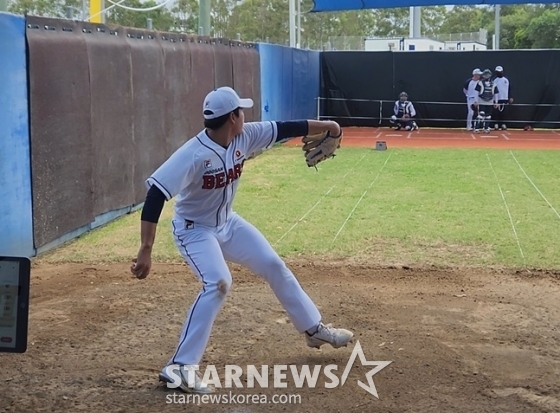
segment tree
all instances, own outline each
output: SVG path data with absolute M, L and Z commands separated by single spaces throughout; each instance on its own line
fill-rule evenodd
M 538 17 L 532 20 L 531 21 L 526 30 L 526 38 L 532 42 L 532 48 L 560 48 L 560 11 L 553 9 L 545 9 L 543 13 Z
M 440 33 L 445 34 L 476 32 L 480 30 L 480 28 L 488 28 L 493 25 L 494 20 L 493 8 L 486 6 L 481 7 L 471 6 L 455 6 L 445 13 L 445 19 L 440 27 Z
M 531 42 L 527 37 L 526 30 L 534 14 L 534 8 L 530 6 L 526 6 L 510 7 L 502 7 L 501 12 L 500 49 L 531 48 Z M 495 27 L 493 27 L 488 31 L 492 36 L 495 32 Z
M 198 0 L 176 0 L 174 6 L 171 11 L 175 19 L 175 25 L 174 30 L 185 33 L 198 33 L 199 21 L 199 4 Z
M 128 10 L 117 6 L 109 10 L 106 15 L 106 22 L 109 24 L 114 24 L 128 27 L 147 28 L 147 19 L 152 19 L 152 25 L 154 30 L 169 31 L 175 26 L 175 19 L 172 15 L 169 10 L 164 7 L 145 12 Z M 142 1 L 140 0 L 126 0 L 126 6 L 139 9 L 155 7 L 158 3 L 153 0 Z
M 428 37 L 436 35 L 441 32 L 441 28 L 443 24 L 447 17 L 447 10 L 445 6 L 432 6 L 430 7 L 423 7 L 421 15 L 421 29 L 422 35 Z
M 211 21 L 211 25 L 213 32 L 213 36 L 218 37 L 234 38 L 236 34 L 236 28 L 232 27 L 230 18 L 237 2 L 233 0 L 212 0 Z
M 156 30 L 169 31 L 176 25 L 175 18 L 165 6 L 158 9 L 146 12 L 127 10 L 117 6 L 112 8 L 106 12 L 106 23 L 130 27 L 146 28 L 148 18 L 152 19 L 153 28 Z M 72 7 L 74 11 L 74 18 L 88 20 L 89 14 L 89 8 L 86 9 L 85 16 L 81 16 L 82 4 L 82 0 L 17 0 L 11 2 L 9 6 L 9 11 L 16 14 L 26 14 L 38 16 L 60 18 L 66 18 L 66 10 L 68 6 Z M 139 9 L 152 7 L 158 4 L 155 0 L 126 0 L 126 6 Z M 110 7 L 112 4 L 107 2 L 106 7 Z
M 352 42 L 363 42 L 363 38 L 372 35 L 375 24 L 375 16 L 371 10 L 361 10 L 359 11 L 351 11 L 339 13 L 322 13 L 306 15 L 302 22 L 303 31 L 302 42 L 311 48 L 315 48 L 319 49 L 328 44 L 335 48 L 342 49 L 345 44 L 352 45 Z
M 373 36 L 384 37 L 395 37 L 408 36 L 410 24 L 410 13 L 409 8 L 390 8 L 386 9 L 377 9 L 373 11 L 376 23 L 373 32 Z
M 261 42 L 268 41 L 279 44 L 286 44 L 289 40 L 289 24 L 288 20 L 289 16 L 288 2 L 284 0 L 247 0 L 233 7 L 225 35 L 229 37 L 235 37 L 236 33 L 240 33 L 242 40 L 248 41 Z
M 387 37 L 400 37 L 409 35 L 410 8 L 397 8 L 325 13 L 305 13 L 313 7 L 312 0 L 301 0 L 302 46 L 314 49 L 323 49 L 326 45 L 339 49 L 356 48 L 363 43 L 363 39 L 370 36 Z M 277 43 L 285 45 L 289 44 L 289 9 L 287 0 L 212 0 L 211 20 L 212 26 L 212 36 L 236 39 L 238 32 L 244 41 Z M 560 4 L 527 5 L 502 5 L 501 13 L 500 45 L 502 49 L 537 48 L 560 47 Z M 422 35 L 428 37 L 440 35 L 477 32 L 481 29 L 487 29 L 489 46 L 494 32 L 494 6 L 455 6 L 449 9 L 443 6 L 422 7 Z M 198 33 L 199 0 L 175 0 L 173 8 L 164 7 L 148 12 L 133 11 L 115 7 L 107 12 L 107 22 L 124 26 L 145 28 L 147 19 L 151 18 L 154 29 L 164 31 L 172 30 L 187 33 Z M 76 18 L 81 19 L 81 0 L 10 0 L 9 11 L 14 13 L 65 18 L 67 5 L 74 8 Z M 145 8 L 153 6 L 162 0 L 125 0 L 128 7 Z
M 58 18 L 66 18 L 66 11 L 67 7 L 72 7 L 75 15 L 77 10 L 82 10 L 81 0 L 18 0 L 16 1 L 11 1 L 8 6 L 8 11 L 15 14 L 40 16 Z

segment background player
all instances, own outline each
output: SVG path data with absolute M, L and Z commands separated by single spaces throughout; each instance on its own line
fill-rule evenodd
M 465 95 L 467 102 L 468 113 L 467 114 L 467 131 L 473 131 L 473 116 L 476 120 L 473 110 L 473 104 L 478 102 L 478 93 L 475 89 L 480 79 L 482 72 L 479 68 L 475 68 L 472 73 L 472 77 L 468 79 L 463 86 L 463 92 Z
M 470 108 L 473 113 L 474 127 L 474 131 L 475 133 L 479 133 L 480 129 L 484 129 L 484 124 L 486 120 L 486 113 L 483 111 L 481 111 L 478 102 L 473 102 L 475 103 L 472 103 Z
M 480 81 L 476 85 L 475 89 L 478 93 L 478 109 L 480 113 L 484 112 L 483 128 L 485 133 L 489 133 L 490 121 L 493 108 L 497 107 L 498 91 L 492 79 L 492 73 L 489 69 L 485 69 L 482 74 Z M 478 133 L 478 128 L 474 130 Z
M 391 117 L 390 122 L 391 124 L 395 125 L 396 130 L 400 130 L 401 128 L 405 128 L 405 130 L 417 130 L 419 129 L 416 123 L 412 118 L 416 116 L 416 112 L 412 102 L 408 101 L 408 96 L 406 92 L 401 92 L 399 96 L 399 100 L 396 101 L 394 107 L 394 115 Z
M 146 183 L 149 188 L 141 217 L 141 247 L 130 269 L 141 280 L 150 273 L 152 251 L 158 221 L 165 202 L 177 196 L 172 224 L 173 234 L 177 247 L 203 285 L 185 320 L 177 348 L 167 365 L 198 366 L 208 343 L 214 322 L 226 298 L 232 282 L 226 260 L 243 265 L 266 280 L 290 318 L 297 331 L 305 336 L 308 346 L 318 348 L 326 342 L 336 348 L 347 345 L 353 337 L 353 332 L 323 324 L 318 309 L 286 265 L 259 231 L 231 209 L 246 158 L 271 147 L 277 142 L 292 138 L 328 131 L 336 137 L 342 133 L 337 122 L 309 120 L 285 122 L 262 122 L 244 123 L 243 108 L 251 108 L 254 102 L 250 99 L 240 99 L 237 93 L 228 86 L 211 91 L 205 98 L 202 109 L 206 128 L 184 144 L 147 179 Z M 182 369 L 174 372 L 182 378 L 181 390 L 206 393 L 212 391 L 197 374 L 189 383 L 189 374 Z M 160 380 L 172 382 L 165 368 L 160 372 Z
M 494 126 L 496 130 L 500 128 L 500 124 L 502 130 L 506 130 L 507 126 L 505 122 L 508 104 L 509 105 L 513 103 L 513 99 L 511 96 L 511 87 L 509 79 L 504 76 L 502 65 L 495 68 L 495 77 L 493 80 L 498 90 L 498 106 L 493 110 L 492 119 L 496 122 Z

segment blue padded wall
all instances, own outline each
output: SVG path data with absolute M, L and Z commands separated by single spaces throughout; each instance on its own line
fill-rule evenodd
M 261 84 L 261 112 L 263 121 L 272 120 L 287 120 L 291 117 L 283 111 L 282 102 L 283 85 L 282 78 L 283 61 L 282 46 L 267 44 L 259 44 L 258 47 L 260 60 Z
M 292 55 L 293 67 L 293 79 L 292 102 L 292 117 L 295 119 L 316 119 L 318 114 L 317 111 L 317 99 L 320 95 L 320 52 L 297 49 L 293 49 Z
M 261 68 L 261 86 L 262 120 L 287 120 L 317 118 L 316 100 L 320 91 L 320 52 L 289 48 L 284 46 L 268 44 L 258 44 L 259 49 Z
M 279 46 L 281 50 L 282 56 L 281 76 L 282 82 L 282 93 L 280 96 L 280 104 L 285 118 L 281 120 L 293 120 L 294 118 L 293 114 L 294 110 L 293 105 L 292 107 L 293 101 L 293 49 L 288 47 Z
M 23 17 L 0 12 L 0 161 L 0 255 L 30 257 L 34 255 L 30 158 L 30 143 L 29 139 L 27 77 L 25 28 L 25 21 Z

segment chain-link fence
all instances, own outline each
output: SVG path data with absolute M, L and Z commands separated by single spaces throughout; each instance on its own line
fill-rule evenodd
M 365 37 L 361 36 L 340 36 L 336 37 L 329 37 L 327 42 L 322 45 L 322 50 L 365 50 Z
M 430 37 L 435 40 L 443 42 L 476 42 L 484 44 L 487 44 L 488 36 L 488 31 L 485 29 L 481 29 L 477 32 L 474 32 L 446 34 L 442 34 L 431 36 Z

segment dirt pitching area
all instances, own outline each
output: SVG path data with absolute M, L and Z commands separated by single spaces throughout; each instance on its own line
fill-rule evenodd
M 241 267 L 230 265 L 234 281 L 226 302 L 216 322 L 202 365 L 215 365 L 222 382 L 226 365 L 268 365 L 271 385 L 274 365 L 318 366 L 339 365 L 333 374 L 340 377 L 358 340 L 367 361 L 392 361 L 373 377 L 378 399 L 360 387 L 358 381 L 367 384 L 366 373 L 373 369 L 356 358 L 343 386 L 325 388 L 328 378 L 321 372 L 315 388 L 297 386 L 288 368 L 286 375 L 287 388 L 236 388 L 218 388 L 216 394 L 261 395 L 270 401 L 275 394 L 300 395 L 297 404 L 180 403 L 182 392 L 168 388 L 158 381 L 158 373 L 174 352 L 185 316 L 200 287 L 188 267 L 178 264 L 155 264 L 151 275 L 142 282 L 131 277 L 127 264 L 97 265 L 34 265 L 32 276 L 28 353 L 14 355 L 0 354 L 0 412 L 111 412 L 212 411 L 243 412 L 441 412 L 468 413 L 560 412 L 560 276 L 558 272 L 511 270 L 379 267 L 321 260 L 312 262 L 288 261 L 289 265 L 322 312 L 325 321 L 355 332 L 353 344 L 337 350 L 325 345 L 319 350 L 308 348 L 303 337 L 297 333 L 267 284 Z M 170 403 L 174 394 L 177 403 Z

